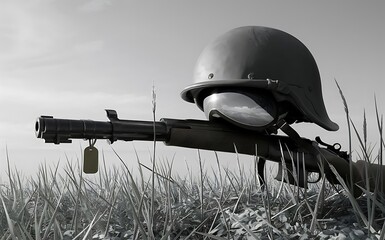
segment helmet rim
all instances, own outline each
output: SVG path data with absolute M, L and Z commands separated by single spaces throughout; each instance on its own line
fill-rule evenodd
M 222 80 L 210 81 L 198 82 L 188 86 L 182 90 L 181 94 L 181 98 L 186 101 L 191 103 L 195 103 L 200 96 L 202 91 L 210 89 L 219 88 L 224 88 L 228 87 L 237 88 L 264 89 L 268 90 L 272 92 L 281 93 L 285 93 L 289 98 L 293 96 L 287 92 L 290 91 L 284 82 L 278 80 L 264 79 L 235 79 L 233 80 Z M 299 110 L 308 117 L 310 121 L 315 123 L 325 129 L 331 131 L 337 131 L 340 127 L 334 122 L 327 116 L 318 116 L 308 109 L 305 104 L 301 104 L 301 102 L 296 99 L 293 99 L 292 103 L 294 103 Z

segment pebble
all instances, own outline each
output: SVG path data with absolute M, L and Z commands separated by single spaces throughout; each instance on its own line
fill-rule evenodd
M 300 239 L 301 240 L 309 239 L 308 238 L 308 233 L 307 235 L 306 233 L 302 235 Z
M 335 231 L 328 229 L 321 232 L 325 235 L 330 235 L 328 236 L 333 235 L 334 235 Z
M 340 232 L 336 238 L 336 240 L 343 240 L 347 239 L 347 236 L 344 234 Z
M 329 235 L 327 235 L 322 232 L 318 234 L 317 237 L 319 237 L 320 240 L 327 239 L 329 238 Z
M 349 237 L 353 240 L 359 240 L 360 238 L 354 234 L 353 230 L 352 232 L 349 233 Z
M 373 235 L 372 234 L 369 238 L 367 235 L 364 230 L 353 228 L 355 227 L 349 227 L 345 225 L 346 226 L 336 226 L 332 229 L 326 229 L 321 232 L 317 235 L 318 239 L 324 240 L 328 239 L 335 240 L 343 240 L 347 239 L 358 240 L 364 240 L 362 239 L 369 240 L 375 240 L 379 239 L 379 234 Z
M 366 234 L 361 230 L 357 229 L 353 229 L 354 234 L 359 237 L 363 236 Z
M 349 234 L 352 230 L 348 227 L 344 227 L 346 228 L 341 229 L 341 231 L 347 234 Z

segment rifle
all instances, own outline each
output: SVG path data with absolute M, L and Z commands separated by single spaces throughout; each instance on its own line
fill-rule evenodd
M 307 187 L 308 174 L 318 173 L 319 177 L 316 181 L 320 181 L 322 173 L 332 184 L 339 184 L 330 166 L 334 167 L 348 185 L 352 176 L 354 185 L 353 190 L 355 196 L 359 196 L 362 191 L 357 185 L 364 186 L 365 182 L 366 172 L 362 166 L 368 165 L 369 177 L 380 170 L 385 177 L 385 166 L 375 166 L 375 164 L 353 163 L 353 172 L 349 172 L 349 158 L 346 152 L 340 151 L 340 146 L 335 144 L 332 146 L 324 143 L 317 137 L 318 143 L 305 138 L 295 141 L 289 137 L 245 130 L 224 122 L 215 122 L 203 120 L 181 120 L 164 118 L 158 121 L 120 120 L 115 110 L 106 110 L 109 121 L 77 120 L 69 119 L 58 119 L 51 116 L 42 116 L 37 119 L 35 126 L 36 136 L 45 140 L 46 143 L 71 143 L 73 139 L 84 139 L 90 141 L 90 146 L 85 149 L 84 156 L 84 173 L 96 173 L 98 168 L 97 159 L 97 150 L 94 146 L 96 139 L 106 139 L 111 143 L 119 140 L 128 141 L 163 141 L 166 145 L 209 150 L 238 153 L 258 156 L 264 160 L 269 160 L 279 163 L 280 168 L 276 179 L 285 181 L 303 187 Z M 371 192 L 377 185 L 371 183 Z

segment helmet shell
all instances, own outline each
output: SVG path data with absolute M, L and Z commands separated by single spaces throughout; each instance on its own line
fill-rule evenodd
M 221 88 L 246 88 L 250 90 L 260 88 L 267 89 L 272 92 L 277 102 L 289 102 L 299 113 L 296 120 L 300 122 L 313 122 L 327 130 L 334 131 L 338 130 L 338 125 L 330 120 L 327 114 L 323 100 L 320 76 L 317 65 L 312 55 L 305 45 L 296 38 L 286 32 L 272 28 L 256 26 L 246 26 L 233 29 L 219 37 L 207 46 L 198 58 L 194 72 L 194 84 L 189 86 L 182 91 L 181 95 L 183 99 L 189 102 L 194 102 L 201 107 L 203 99 L 210 89 Z

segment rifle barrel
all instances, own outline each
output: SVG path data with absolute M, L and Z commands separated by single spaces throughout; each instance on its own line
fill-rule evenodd
M 45 139 L 45 143 L 53 143 L 57 144 L 64 143 L 72 143 L 71 139 L 107 139 L 111 142 L 118 140 L 128 141 L 137 140 L 149 141 L 154 140 L 154 131 L 155 133 L 155 141 L 165 141 L 167 138 L 167 130 L 164 122 L 139 121 L 131 120 L 102 121 L 84 120 L 59 119 L 48 116 L 40 116 L 36 122 L 35 127 L 36 137 Z

